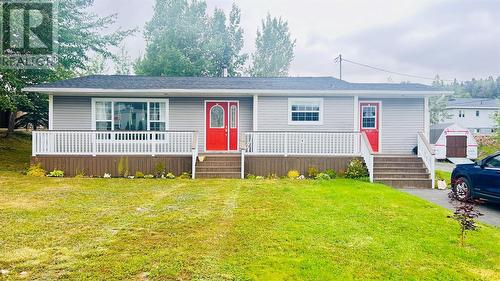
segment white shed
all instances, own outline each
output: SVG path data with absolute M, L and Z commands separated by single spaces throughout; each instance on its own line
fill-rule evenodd
M 444 124 L 437 124 L 430 127 L 430 143 L 434 146 L 436 157 L 436 159 L 457 158 L 462 158 L 477 159 L 477 143 L 473 135 L 469 130 L 454 123 L 448 123 Z

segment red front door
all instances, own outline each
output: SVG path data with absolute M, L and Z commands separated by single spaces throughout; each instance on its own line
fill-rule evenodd
M 206 102 L 206 150 L 218 151 L 237 150 L 238 134 L 238 106 L 237 102 L 213 101 L 209 102 Z
M 365 132 L 371 145 L 374 152 L 379 152 L 379 137 L 380 107 L 380 103 L 376 102 L 361 102 L 360 105 L 360 128 L 361 132 Z

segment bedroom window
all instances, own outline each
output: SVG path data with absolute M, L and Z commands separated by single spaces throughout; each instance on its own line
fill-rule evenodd
M 289 99 L 289 124 L 297 124 L 318 125 L 322 124 L 323 99 L 315 99 L 306 98 L 302 99 Z
M 95 130 L 102 130 L 109 131 L 113 130 L 120 131 L 163 131 L 167 130 L 167 122 L 168 100 L 129 99 L 93 99 L 94 122 Z

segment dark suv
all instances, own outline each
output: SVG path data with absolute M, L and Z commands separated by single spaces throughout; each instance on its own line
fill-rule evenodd
M 482 198 L 499 203 L 500 203 L 500 152 L 498 152 L 472 164 L 467 164 L 457 165 L 451 176 L 451 184 L 453 190 L 459 199 L 463 200 L 467 198 Z

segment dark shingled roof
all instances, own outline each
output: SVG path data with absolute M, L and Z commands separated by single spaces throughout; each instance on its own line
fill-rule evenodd
M 331 77 L 293 77 L 271 78 L 243 77 L 212 78 L 206 77 L 161 77 L 139 76 L 107 75 L 95 75 L 43 84 L 36 85 L 31 88 L 70 88 L 135 90 L 138 89 L 224 89 L 247 90 L 384 90 L 393 91 L 438 91 L 439 89 L 429 86 L 421 84 L 405 83 L 398 84 L 390 83 L 351 83 Z

